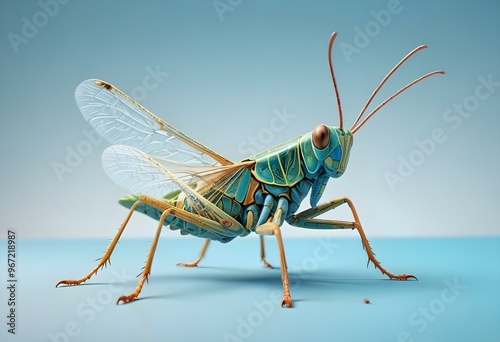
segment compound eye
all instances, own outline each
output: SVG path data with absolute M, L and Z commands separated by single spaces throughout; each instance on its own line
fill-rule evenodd
M 322 150 L 327 146 L 330 140 L 330 133 L 328 128 L 324 125 L 319 125 L 313 130 L 312 135 L 312 140 L 314 145 L 317 149 Z

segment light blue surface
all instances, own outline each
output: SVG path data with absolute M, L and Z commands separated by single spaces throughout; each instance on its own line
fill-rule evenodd
M 112 265 L 82 286 L 58 288 L 53 287 L 62 278 L 80 277 L 94 266 L 93 259 L 99 257 L 107 244 L 108 240 L 18 240 L 18 282 L 17 333 L 15 337 L 7 334 L 4 322 L 0 334 L 2 341 L 264 341 L 274 340 L 299 341 L 377 341 L 423 341 L 494 341 L 499 339 L 498 323 L 500 319 L 500 268 L 500 238 L 442 239 L 372 239 L 372 246 L 382 264 L 394 273 L 414 273 L 420 281 L 390 281 L 371 266 L 366 270 L 366 256 L 358 239 L 336 239 L 333 232 L 329 238 L 311 239 L 286 239 L 285 244 L 292 283 L 291 292 L 296 307 L 289 309 L 270 304 L 276 299 L 281 301 L 282 289 L 279 269 L 263 269 L 259 263 L 258 240 L 250 238 L 237 240 L 226 245 L 216 243 L 210 246 L 207 255 L 198 268 L 175 267 L 175 262 L 194 259 L 202 243 L 201 239 L 161 239 L 149 283 L 144 287 L 139 300 L 126 305 L 114 305 L 118 296 L 132 292 L 146 255 L 150 240 L 125 239 L 119 244 L 112 258 Z M 275 238 L 267 237 L 268 260 L 277 266 L 278 257 Z M 2 287 L 6 284 L 5 258 L 6 244 L 2 239 L 0 256 Z M 6 304 L 5 291 L 1 291 L 0 312 L 5 322 Z M 363 304 L 363 298 L 369 298 L 372 304 Z

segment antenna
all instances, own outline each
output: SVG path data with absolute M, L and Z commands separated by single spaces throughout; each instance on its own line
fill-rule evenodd
M 359 121 L 374 97 L 376 95 L 383 85 L 398 68 L 408 59 L 417 52 L 423 49 L 427 48 L 427 46 L 423 45 L 421 45 L 416 48 L 409 53 L 398 63 L 396 65 L 383 79 L 380 83 L 376 88 L 369 98 L 359 114 L 356 120 L 353 124 L 351 128 L 352 129 L 358 122 Z
M 420 77 L 405 86 L 389 97 L 385 100 L 378 106 L 368 114 L 366 118 L 361 121 L 356 127 L 352 128 L 351 127 L 351 132 L 354 134 L 363 124 L 381 108 L 387 103 L 401 93 L 410 87 L 424 79 L 433 75 L 438 74 L 444 74 L 446 73 L 442 70 L 438 70 L 431 72 Z M 360 119 L 358 118 L 357 122 Z
M 333 83 L 337 101 L 338 106 L 339 118 L 339 128 L 343 130 L 343 120 L 342 111 L 339 92 L 338 91 L 336 80 L 334 75 L 332 59 L 331 55 L 332 51 L 333 44 L 337 34 L 336 32 L 333 32 L 331 36 L 329 41 L 328 52 L 328 57 L 330 70 Z
M 424 45 L 420 45 L 414 49 L 409 53 L 395 65 L 387 75 L 386 75 L 375 89 L 365 104 L 361 111 L 357 117 L 350 130 L 353 134 L 372 116 L 381 108 L 387 103 L 398 95 L 405 90 L 424 79 L 435 74 L 444 74 L 445 72 L 441 70 L 434 71 L 420 77 L 405 86 L 389 97 L 373 110 L 358 124 L 363 115 L 375 96 L 381 88 L 397 69 L 412 56 L 419 51 L 428 47 Z

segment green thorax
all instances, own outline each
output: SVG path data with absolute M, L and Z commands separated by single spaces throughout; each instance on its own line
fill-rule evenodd
M 314 180 L 321 176 L 337 178 L 343 174 L 347 166 L 349 156 L 352 143 L 352 134 L 349 130 L 345 130 L 330 126 L 320 125 L 326 131 L 326 139 L 324 148 L 318 148 L 314 143 L 314 131 L 297 137 L 264 151 L 250 157 L 249 160 L 255 160 L 256 164 L 252 171 L 253 176 L 259 181 L 264 183 L 273 185 L 291 187 L 298 183 L 304 177 Z
M 301 137 L 297 137 L 264 151 L 250 157 L 249 160 L 255 160 L 256 163 L 252 171 L 253 176 L 259 181 L 267 184 L 290 187 L 294 185 L 304 177 L 304 174 L 301 165 L 299 142 Z

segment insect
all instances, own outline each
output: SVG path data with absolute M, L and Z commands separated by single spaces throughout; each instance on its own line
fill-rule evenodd
M 156 232 L 137 286 L 130 294 L 119 297 L 116 303 L 132 301 L 138 297 L 150 274 L 154 255 L 163 226 L 206 239 L 199 256 L 194 262 L 179 264 L 188 267 L 196 266 L 204 255 L 211 240 L 226 243 L 254 232 L 260 235 L 260 256 L 265 266 L 272 267 L 265 259 L 264 235 L 275 235 L 278 245 L 283 292 L 282 306 L 292 307 L 292 303 L 285 251 L 280 228 L 285 221 L 292 226 L 311 229 L 357 229 L 370 262 L 391 279 L 405 280 L 416 277 L 410 274 L 394 274 L 385 269 L 375 257 L 352 201 L 345 196 L 319 204 L 329 178 L 338 178 L 345 172 L 355 133 L 385 104 L 409 87 L 432 75 L 445 73 L 439 70 L 423 75 L 399 90 L 362 118 L 371 101 L 386 81 L 407 59 L 426 46 L 419 46 L 406 55 L 383 79 L 369 98 L 350 129 L 344 128 L 341 104 L 333 69 L 331 53 L 336 35 L 335 31 L 330 38 L 328 46 L 328 60 L 339 112 L 339 126 L 317 125 L 314 130 L 238 162 L 233 162 L 195 140 L 159 118 L 115 87 L 101 80 L 86 80 L 77 87 L 75 95 L 77 103 L 85 119 L 105 138 L 113 144 L 103 152 L 103 168 L 112 180 L 134 194 L 120 199 L 119 203 L 130 209 L 120 228 L 96 266 L 82 278 L 73 280 L 61 280 L 56 286 L 82 284 L 105 266 L 135 210 L 158 220 Z M 346 203 L 352 213 L 353 221 L 325 220 L 316 217 Z M 300 203 L 310 194 L 310 209 L 297 213 Z

